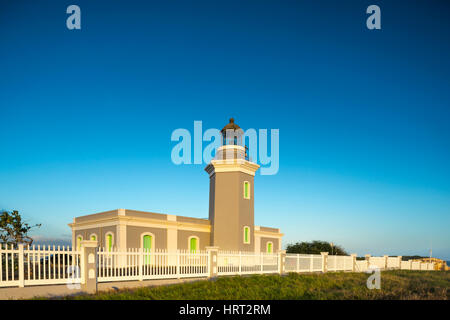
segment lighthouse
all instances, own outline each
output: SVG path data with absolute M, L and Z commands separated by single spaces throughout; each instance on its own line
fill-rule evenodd
M 259 165 L 248 160 L 247 155 L 246 148 L 243 143 L 243 130 L 235 123 L 232 117 L 229 123 L 221 130 L 222 138 L 222 146 L 217 149 L 215 158 L 206 166 L 205 170 L 209 175 L 210 179 L 209 208 L 209 219 L 211 223 L 211 245 L 220 247 L 223 250 L 250 251 L 255 251 L 254 202 L 254 178 Z

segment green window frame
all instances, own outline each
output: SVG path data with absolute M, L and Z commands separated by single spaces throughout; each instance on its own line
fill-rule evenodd
M 143 249 L 146 250 L 150 251 L 152 248 L 152 236 L 150 235 L 144 235 L 143 238 Z
M 244 198 L 246 199 L 250 199 L 250 183 L 248 181 L 244 181 Z
M 106 241 L 107 249 L 110 253 L 112 250 L 113 242 L 113 238 L 112 234 L 107 234 L 106 237 Z
M 245 226 L 244 229 L 244 242 L 245 244 L 249 244 L 250 242 L 250 228 L 247 226 Z
M 150 264 L 151 259 L 150 255 L 152 248 L 153 237 L 152 236 L 147 234 L 148 235 L 144 235 L 142 241 L 145 256 L 144 257 L 144 264 Z
M 83 240 L 82 236 L 78 236 L 77 238 L 77 242 L 76 244 L 77 250 L 81 249 L 81 241 Z
M 267 253 L 272 253 L 273 251 L 273 244 L 272 242 L 268 242 L 267 245 Z
M 198 249 L 198 238 L 194 237 L 191 237 L 189 241 L 189 250 L 191 253 L 195 253 Z
M 91 235 L 91 241 L 96 241 L 96 236 L 95 235 Z

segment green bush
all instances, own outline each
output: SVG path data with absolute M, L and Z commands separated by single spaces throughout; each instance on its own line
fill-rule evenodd
M 337 245 L 330 245 L 332 244 L 325 241 L 316 240 L 311 242 L 298 242 L 294 244 L 289 244 L 286 249 L 287 253 L 308 254 L 319 254 L 322 252 L 328 252 L 329 254 L 342 255 L 348 255 L 346 251 L 341 247 Z

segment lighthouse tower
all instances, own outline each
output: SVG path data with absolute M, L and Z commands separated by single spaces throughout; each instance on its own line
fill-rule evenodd
M 210 175 L 209 218 L 212 226 L 211 239 L 211 245 L 218 246 L 222 250 L 255 251 L 254 224 L 254 177 L 259 165 L 248 160 L 246 150 L 242 140 L 243 138 L 243 130 L 235 123 L 232 117 L 229 123 L 222 129 L 223 145 L 217 149 L 216 156 L 204 170 Z

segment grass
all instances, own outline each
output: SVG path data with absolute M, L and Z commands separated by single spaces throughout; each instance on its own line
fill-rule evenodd
M 254 300 L 305 299 L 410 299 L 433 299 L 448 300 L 450 296 L 449 290 L 450 284 L 450 272 L 440 271 L 403 271 L 387 271 L 381 273 L 381 289 L 369 290 L 366 286 L 366 282 L 369 275 L 364 273 L 345 273 L 307 274 L 269 275 L 262 275 L 223 277 L 210 280 L 201 280 L 194 282 L 156 287 L 148 287 L 126 290 L 103 292 L 93 295 L 85 295 L 65 297 L 61 299 L 116 300 L 127 299 L 125 300 L 146 299 L 159 300 L 163 299 L 174 300 L 184 299 L 195 300 Z

